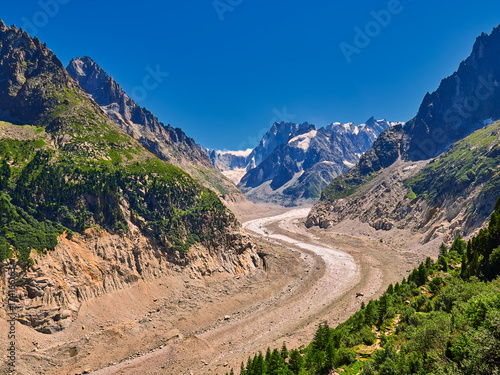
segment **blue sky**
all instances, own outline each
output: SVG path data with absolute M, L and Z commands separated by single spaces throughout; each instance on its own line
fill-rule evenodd
M 164 122 L 181 128 L 198 142 L 209 148 L 234 149 L 253 147 L 274 120 L 308 121 L 320 127 L 335 121 L 362 123 L 371 116 L 404 122 L 415 115 L 425 93 L 436 89 L 442 79 L 455 71 L 459 63 L 469 55 L 476 37 L 500 24 L 500 2 L 496 0 L 477 0 L 473 2 L 461 0 L 358 0 L 354 1 L 244 0 L 145 0 L 141 1 L 117 0 L 22 0 L 2 3 L 0 16 L 8 25 L 15 24 L 36 35 L 52 49 L 66 65 L 72 57 L 87 55 L 94 59 L 130 93 Z M 144 89 L 144 78 L 151 74 L 151 70 L 158 71 L 156 81 L 147 80 L 149 90 Z

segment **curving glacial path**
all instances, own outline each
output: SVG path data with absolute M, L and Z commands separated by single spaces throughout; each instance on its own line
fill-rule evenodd
M 156 350 L 94 372 L 96 374 L 134 374 L 138 373 L 159 374 L 224 374 L 233 368 L 238 372 L 240 363 L 260 350 L 265 351 L 267 347 L 280 347 L 284 341 L 290 349 L 310 342 L 319 323 L 326 321 L 333 326 L 344 320 L 359 308 L 362 300 L 366 301 L 380 290 L 382 279 L 378 263 L 364 252 L 349 249 L 350 254 L 335 247 L 331 236 L 319 239 L 320 233 L 311 234 L 299 221 L 304 219 L 309 212 L 309 208 L 291 209 L 280 215 L 252 220 L 242 224 L 248 234 L 259 238 L 263 252 L 267 247 L 280 246 L 299 254 L 302 260 L 300 268 L 280 290 L 276 290 L 264 300 L 259 294 L 259 283 L 265 283 L 266 279 L 247 287 L 255 289 L 255 303 L 242 309 L 236 314 L 221 319 L 209 327 L 192 332 L 182 332 L 178 339 Z M 285 279 L 286 269 L 279 268 L 280 259 L 272 254 L 267 259 L 267 268 L 278 268 Z M 366 294 L 363 298 L 357 298 L 355 294 L 361 290 Z M 274 274 L 275 279 L 281 276 Z

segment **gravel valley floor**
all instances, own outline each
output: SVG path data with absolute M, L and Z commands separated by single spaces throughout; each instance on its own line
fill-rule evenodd
M 242 361 L 260 350 L 265 351 L 267 347 L 281 347 L 284 341 L 290 349 L 309 343 L 318 324 L 325 321 L 334 326 L 345 320 L 364 303 L 380 295 L 390 283 L 398 281 L 427 256 L 437 253 L 436 244 L 420 245 L 418 234 L 393 231 L 379 231 L 359 222 L 346 222 L 327 231 L 315 228 L 307 230 L 304 224 L 309 208 L 287 208 L 246 202 L 232 208 L 249 234 L 255 237 L 266 267 L 247 276 L 230 277 L 224 274 L 205 279 L 192 279 L 182 274 L 152 283 L 141 282 L 132 288 L 88 302 L 82 308 L 76 321 L 66 330 L 54 335 L 41 335 L 19 324 L 20 346 L 23 352 L 19 359 L 19 371 L 24 374 L 76 374 L 88 372 L 95 374 L 224 374 L 232 368 L 238 370 Z M 3 319 L 0 323 L 0 333 L 7 329 Z

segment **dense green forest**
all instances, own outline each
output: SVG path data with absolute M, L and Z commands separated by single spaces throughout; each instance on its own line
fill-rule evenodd
M 214 240 L 221 241 L 223 232 L 236 225 L 236 218 L 225 207 L 215 193 L 197 184 L 188 174 L 173 166 L 153 157 L 141 161 L 125 160 L 117 154 L 110 160 L 87 159 L 47 147 L 43 139 L 20 141 L 6 139 L 0 140 L 0 261 L 15 255 L 20 261 L 29 262 L 32 249 L 41 252 L 54 249 L 57 244 L 57 236 L 66 231 L 70 233 L 81 232 L 91 227 L 99 227 L 122 235 L 128 232 L 128 220 L 169 253 L 175 253 L 182 257 L 193 244 L 201 243 L 210 248 Z
M 460 235 L 449 248 L 441 244 L 437 263 L 429 258 L 400 283 L 390 285 L 380 298 L 370 302 L 345 322 L 334 329 L 330 328 L 326 323 L 319 326 L 309 346 L 289 351 L 284 343 L 281 349 L 267 350 L 266 354 L 259 353 L 241 365 L 240 375 L 329 375 L 334 368 L 341 374 L 352 375 L 357 374 L 372 375 L 438 374 L 491 375 L 500 373 L 500 272 L 500 199 L 491 217 L 488 226 L 466 243 Z

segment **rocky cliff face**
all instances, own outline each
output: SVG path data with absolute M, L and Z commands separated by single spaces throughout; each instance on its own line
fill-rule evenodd
M 51 88 L 72 87 L 77 86 L 69 75 L 65 72 L 61 63 L 48 47 L 36 37 L 32 39 L 27 33 L 14 27 L 8 28 L 0 19 L 0 67 L 2 74 L 0 81 L 0 91 L 1 105 L 0 114 L 3 120 L 18 124 L 41 124 L 48 125 L 53 119 L 50 115 L 51 110 L 64 103 L 63 99 L 56 96 Z M 48 85 L 45 81 L 51 81 Z M 40 77 L 44 77 L 43 81 Z
M 480 130 L 457 142 L 448 150 L 431 161 L 406 162 L 399 158 L 388 166 L 360 182 L 351 171 L 342 177 L 345 189 L 338 191 L 327 191 L 323 194 L 337 194 L 335 199 L 323 199 L 315 204 L 307 218 L 307 227 L 318 226 L 326 229 L 341 223 L 346 220 L 359 220 L 370 225 L 377 230 L 389 231 L 395 229 L 412 232 L 420 235 L 424 244 L 439 237 L 445 241 L 452 241 L 458 234 L 469 235 L 478 230 L 488 218 L 500 194 L 500 180 L 497 171 L 500 160 L 500 148 L 499 143 L 500 121 Z M 346 192 L 351 181 L 360 188 L 346 196 L 340 195 Z
M 262 266 L 262 261 L 253 249 L 252 243 L 243 234 L 238 234 L 217 249 L 209 249 L 202 246 L 194 246 L 186 257 L 180 258 L 173 256 L 165 257 L 163 249 L 155 245 L 146 237 L 137 231 L 126 237 L 111 234 L 102 230 L 90 229 L 82 233 L 69 237 L 66 233 L 60 237 L 56 249 L 44 255 L 34 255 L 35 266 L 26 268 L 14 260 L 5 260 L 0 267 L 9 273 L 14 268 L 19 279 L 11 297 L 3 301 L 0 305 L 7 312 L 7 307 L 15 309 L 20 323 L 33 328 L 41 333 L 52 334 L 67 328 L 77 316 L 82 303 L 106 294 L 114 293 L 131 287 L 139 281 L 151 281 L 167 276 L 184 274 L 192 278 L 208 278 L 215 273 L 228 273 L 235 276 L 245 274 Z M 3 297 L 7 295 L 8 277 L 0 280 L 0 291 Z M 234 246 L 240 249 L 239 253 L 225 251 Z M 0 317 L 5 318 L 5 314 L 0 313 Z
M 72 60 L 66 69 L 69 73 L 78 83 L 99 105 L 115 123 L 157 156 L 170 163 L 177 166 L 191 174 L 198 182 L 214 190 L 226 199 L 233 200 L 241 199 L 242 195 L 234 185 L 215 170 L 206 154 L 201 150 L 193 139 L 189 137 L 180 129 L 161 123 L 158 118 L 145 108 L 140 107 L 134 100 L 129 97 L 115 80 L 111 77 L 94 61 L 88 57 L 81 57 Z
M 260 265 L 254 244 L 243 233 L 235 217 L 222 203 L 215 193 L 199 184 L 180 169 L 156 157 L 112 121 L 95 101 L 89 97 L 69 75 L 55 55 L 39 42 L 24 32 L 0 23 L 0 77 L 6 77 L 1 81 L 0 102 L 0 267 L 1 316 L 5 317 L 9 305 L 16 308 L 21 323 L 45 333 L 51 333 L 65 328 L 76 317 L 80 303 L 101 294 L 130 287 L 139 280 L 162 277 L 167 271 L 192 272 L 194 276 L 210 275 L 215 270 L 232 274 L 247 272 Z M 15 267 L 15 292 L 7 297 L 8 270 Z
M 250 158 L 253 162 L 254 166 L 260 165 L 264 160 L 268 158 L 275 149 L 282 144 L 287 142 L 292 138 L 308 132 L 315 129 L 315 126 L 306 122 L 301 124 L 296 124 L 289 122 L 281 122 L 279 123 L 274 123 L 270 129 L 262 138 L 257 146 L 250 155 Z
M 382 170 L 389 167 L 393 164 L 401 157 L 402 149 L 404 142 L 404 132 L 402 124 L 398 124 L 382 132 L 373 145 L 360 159 L 356 166 L 350 169 L 342 175 L 335 178 L 332 183 L 325 188 L 321 196 L 321 200 L 330 201 L 340 198 L 344 198 L 356 192 L 365 184 L 371 180 Z
M 490 35 L 484 34 L 477 38 L 470 56 L 462 62 L 455 73 L 442 81 L 439 87 L 434 93 L 426 95 L 416 117 L 405 125 L 405 133 L 407 140 L 405 147 L 405 158 L 411 160 L 422 160 L 435 157 L 455 142 L 465 137 L 474 131 L 500 119 L 500 65 L 498 61 L 500 54 L 500 27 L 496 27 Z
M 300 204 L 305 201 L 319 198 L 322 190 L 337 176 L 345 172 L 357 162 L 362 154 L 371 146 L 381 131 L 390 127 L 391 123 L 385 120 L 376 120 L 372 118 L 364 124 L 358 126 L 352 123 L 345 124 L 334 123 L 320 129 L 310 126 L 306 128 L 299 134 L 290 136 L 288 140 L 279 145 L 266 159 L 244 176 L 239 185 L 249 198 L 258 201 L 268 201 L 288 205 Z

